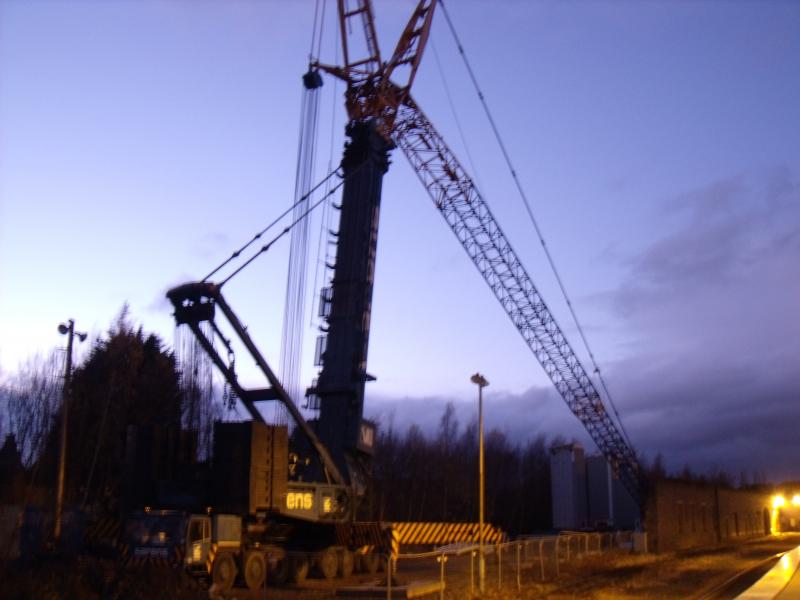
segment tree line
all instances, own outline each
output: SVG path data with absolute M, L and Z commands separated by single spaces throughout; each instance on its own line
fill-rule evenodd
M 223 402 L 214 386 L 210 364 L 191 337 L 178 337 L 173 351 L 157 336 L 133 325 L 125 307 L 105 335 L 94 340 L 85 360 L 75 368 L 72 378 L 66 500 L 73 505 L 100 505 L 114 511 L 124 491 L 123 468 L 131 448 L 130 426 L 171 428 L 189 432 L 196 463 L 208 460 L 213 443 L 213 423 L 224 416 Z M 476 521 L 478 513 L 478 426 L 475 420 L 462 425 L 452 402 L 445 406 L 434 434 L 426 436 L 417 424 L 399 432 L 391 421 L 378 428 L 371 491 L 362 508 L 362 518 L 386 521 Z M 52 499 L 57 469 L 64 361 L 63 352 L 55 351 L 46 358 L 32 358 L 14 377 L 0 384 L 0 501 L 29 502 L 45 505 Z M 551 528 L 550 447 L 566 442 L 560 435 L 550 439 L 542 433 L 521 442 L 494 428 L 485 434 L 485 519 L 510 533 L 541 531 Z M 686 466 L 672 478 L 732 487 L 735 479 L 719 468 L 700 476 Z M 650 478 L 668 477 L 660 454 L 649 465 L 642 459 Z M 763 474 L 740 475 L 739 487 L 765 484 Z
M 123 486 L 123 467 L 130 444 L 128 438 L 131 426 L 182 429 L 192 431 L 200 453 L 207 455 L 215 419 L 221 416 L 221 408 L 214 402 L 207 371 L 198 354 L 188 351 L 183 361 L 156 335 L 134 326 L 125 305 L 104 336 L 93 340 L 87 356 L 72 372 L 68 419 L 67 473 L 65 501 L 72 506 L 100 505 L 112 511 L 118 506 Z M 64 351 L 56 349 L 45 358 L 37 357 L 30 360 L 13 376 L 0 384 L 0 462 L 1 500 L 46 505 L 51 501 L 57 474 L 64 377 Z
M 417 425 L 412 425 L 403 433 L 396 431 L 392 423 L 379 430 L 376 445 L 373 478 L 373 491 L 368 503 L 369 518 L 387 521 L 477 522 L 479 505 L 478 450 L 478 423 L 474 420 L 461 427 L 453 403 L 448 403 L 443 410 L 435 435 L 425 436 Z M 513 442 L 503 431 L 492 429 L 485 433 L 485 520 L 511 533 L 539 531 L 551 528 L 551 504 L 549 448 L 553 443 L 564 443 L 562 437 L 549 441 L 542 433 L 525 442 Z

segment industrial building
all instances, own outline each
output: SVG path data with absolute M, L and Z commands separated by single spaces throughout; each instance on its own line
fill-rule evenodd
M 636 503 L 627 490 L 616 476 L 605 458 L 601 454 L 586 456 L 583 447 L 575 442 L 565 445 L 555 446 L 550 449 L 551 489 L 553 512 L 553 529 L 607 528 L 612 529 L 634 529 L 640 520 L 640 513 Z
M 648 537 L 650 549 L 660 552 L 704 546 L 768 534 L 781 529 L 779 522 L 770 523 L 771 515 L 770 508 L 776 501 L 765 491 L 731 489 L 701 482 L 686 482 L 669 479 L 660 479 L 651 483 L 644 524 L 637 505 L 626 489 L 614 475 L 610 466 L 602 455 L 586 455 L 581 444 L 571 443 L 550 448 L 551 486 L 554 529 L 569 530 L 588 528 L 629 530 L 638 529 L 643 525 Z M 788 518 L 783 528 L 789 529 Z M 800 495 L 797 502 L 800 507 Z

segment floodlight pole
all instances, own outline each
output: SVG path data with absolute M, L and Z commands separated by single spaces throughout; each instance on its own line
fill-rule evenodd
M 479 409 L 478 413 L 479 429 L 479 592 L 481 595 L 485 593 L 485 566 L 484 543 L 484 498 L 485 494 L 484 443 L 484 430 L 482 400 L 482 389 L 490 384 L 481 374 L 477 373 L 472 376 L 470 380 L 478 386 L 479 390 Z
M 65 484 L 65 474 L 67 443 L 68 417 L 69 402 L 71 394 L 71 382 L 73 341 L 75 333 L 73 319 L 68 319 L 68 325 L 61 324 L 58 329 L 61 334 L 68 336 L 64 380 L 62 391 L 62 413 L 60 437 L 60 444 L 56 502 L 56 508 L 54 522 L 54 548 L 58 547 L 62 531 L 62 523 L 63 503 Z M 80 341 L 86 340 L 86 334 L 78 333 Z

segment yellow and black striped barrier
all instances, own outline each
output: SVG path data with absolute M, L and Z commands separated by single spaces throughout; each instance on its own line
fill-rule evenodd
M 87 546 L 91 548 L 100 546 L 117 547 L 121 529 L 121 524 L 118 518 L 105 516 L 98 518 L 88 524 L 85 533 L 85 541 Z
M 218 543 L 211 543 L 208 554 L 206 560 L 206 569 L 209 576 L 212 572 L 214 559 L 216 555 L 218 547 Z
M 394 558 L 399 555 L 400 547 L 404 545 L 432 545 L 439 546 L 453 543 L 466 542 L 479 543 L 480 534 L 479 523 L 407 522 L 391 522 L 392 532 L 391 551 Z M 484 523 L 483 532 L 484 542 L 491 544 L 502 542 L 505 537 L 504 532 L 488 523 Z

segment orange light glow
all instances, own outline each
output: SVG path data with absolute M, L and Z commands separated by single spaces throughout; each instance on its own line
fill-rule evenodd
M 780 526 L 779 516 L 780 508 L 785 505 L 785 498 L 781 495 L 777 495 L 772 497 L 772 508 L 770 518 L 770 524 L 771 534 L 775 535 L 779 533 L 779 524 Z
M 800 505 L 800 494 L 795 494 L 792 498 L 791 503 L 796 506 Z

